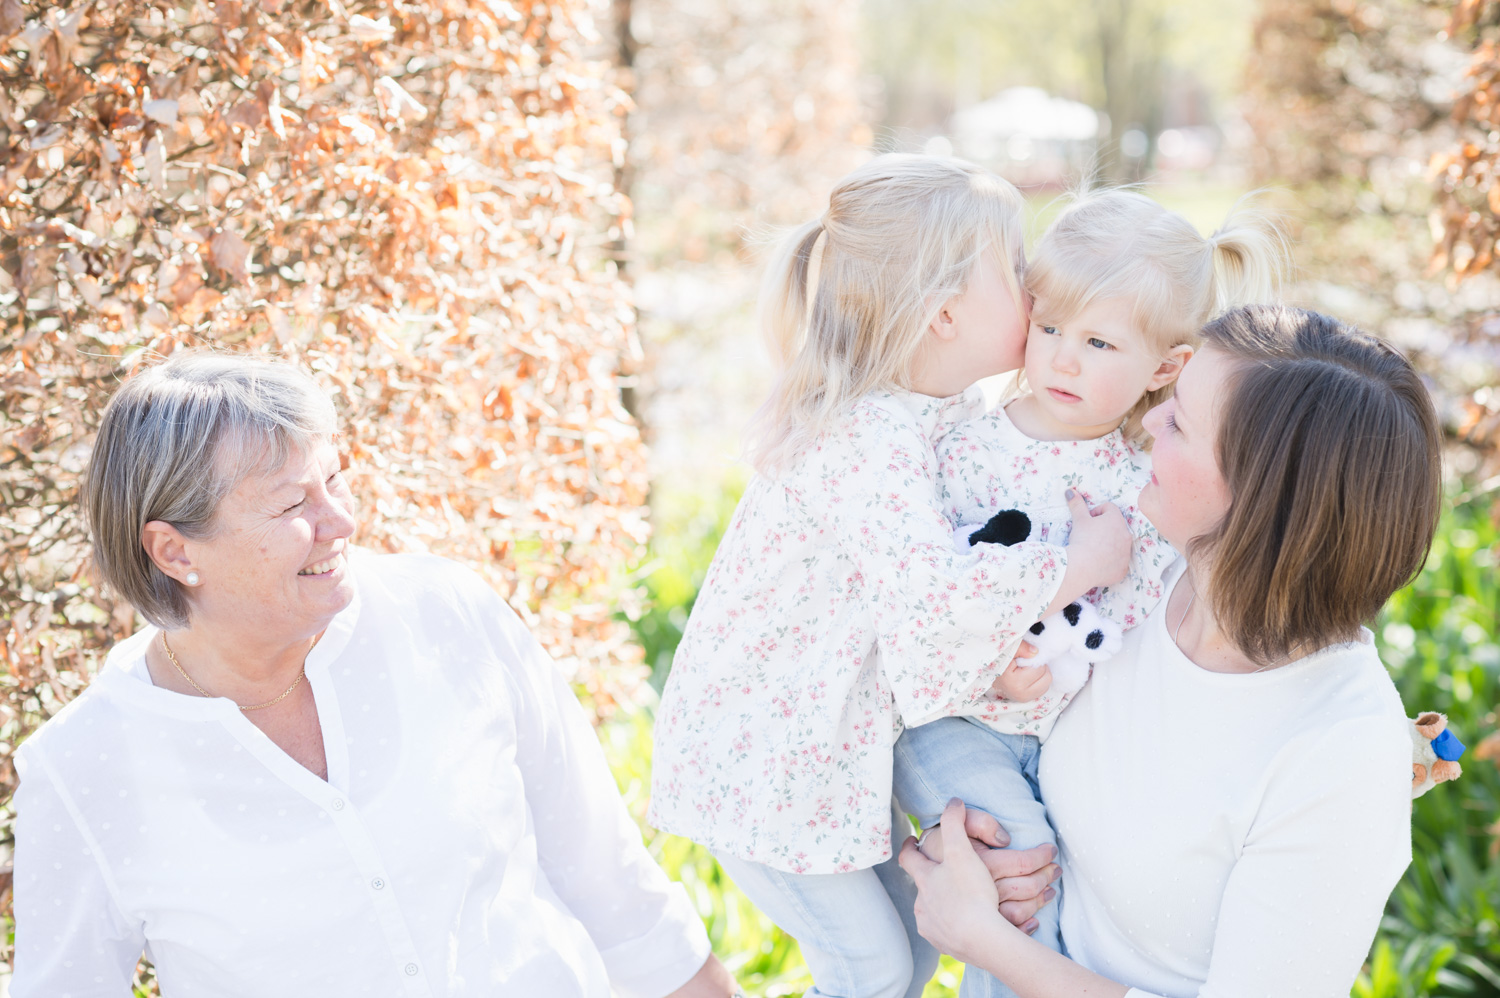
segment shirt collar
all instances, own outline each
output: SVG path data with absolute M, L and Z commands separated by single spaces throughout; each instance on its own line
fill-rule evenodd
M 940 398 L 900 389 L 893 389 L 888 392 L 888 396 L 912 414 L 925 438 L 934 442 L 959 422 L 984 414 L 986 406 L 983 391 L 978 385 L 973 385 L 960 394 Z

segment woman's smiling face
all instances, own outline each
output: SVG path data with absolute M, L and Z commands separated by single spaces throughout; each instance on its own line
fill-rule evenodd
M 258 632 L 290 641 L 317 635 L 353 599 L 354 586 L 346 562 L 348 540 L 355 528 L 352 497 L 340 471 L 339 453 L 331 441 L 291 454 L 282 468 L 246 477 L 222 501 L 215 517 L 215 529 L 210 536 L 185 542 L 200 584 L 192 590 L 193 619 L 235 619 L 240 627 L 252 622 Z
M 1194 539 L 1214 531 L 1228 511 L 1231 497 L 1219 465 L 1217 451 L 1222 403 L 1232 385 L 1237 366 L 1232 358 L 1221 351 L 1209 348 L 1196 352 L 1180 374 L 1173 397 L 1147 412 L 1143 425 L 1153 436 L 1152 457 L 1153 473 L 1149 484 L 1142 490 L 1138 506 L 1165 539 L 1180 552 L 1188 551 Z

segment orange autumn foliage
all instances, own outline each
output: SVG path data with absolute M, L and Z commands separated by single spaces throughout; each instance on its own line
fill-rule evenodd
M 172 350 L 197 346 L 275 354 L 311 369 L 340 405 L 351 488 L 362 503 L 361 543 L 382 549 L 431 549 L 482 571 L 557 656 L 575 666 L 598 711 L 635 690 L 642 672 L 626 626 L 615 619 L 625 565 L 637 559 L 647 538 L 645 458 L 635 423 L 620 405 L 619 365 L 638 353 L 630 298 L 606 254 L 627 223 L 629 206 L 612 185 L 628 101 L 592 54 L 598 42 L 586 0 L 514 4 L 499 0 L 74 0 L 62 4 L 0 0 L 0 632 L 0 797 L 14 790 L 11 749 L 86 685 L 112 643 L 138 626 L 132 610 L 91 586 L 76 488 L 102 407 L 121 379 Z

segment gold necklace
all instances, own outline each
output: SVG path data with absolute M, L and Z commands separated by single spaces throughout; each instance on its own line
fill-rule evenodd
M 163 648 L 170 662 L 182 676 L 198 693 L 207 698 L 214 697 L 190 677 L 182 667 L 167 641 L 166 633 L 162 630 L 161 635 Z M 273 706 L 286 698 L 298 687 L 305 677 L 305 665 L 295 680 L 283 693 L 271 700 L 260 704 L 245 706 L 238 706 L 241 711 L 257 710 Z

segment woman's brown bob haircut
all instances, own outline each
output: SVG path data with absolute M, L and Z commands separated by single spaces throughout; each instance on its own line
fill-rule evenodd
M 1361 625 L 1373 619 L 1391 595 L 1412 580 L 1424 562 L 1437 526 L 1441 494 L 1440 424 L 1426 389 L 1408 361 L 1388 344 L 1325 315 L 1289 307 L 1247 306 L 1229 311 L 1203 328 L 1203 346 L 1233 356 L 1239 363 L 1222 406 L 1216 452 L 1232 501 L 1222 523 L 1194 547 L 1211 559 L 1210 599 L 1220 626 L 1248 657 L 1265 666 L 1355 637 Z

